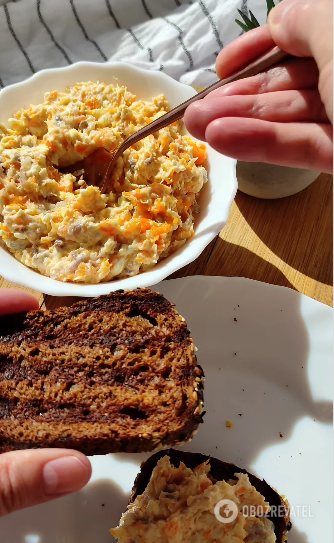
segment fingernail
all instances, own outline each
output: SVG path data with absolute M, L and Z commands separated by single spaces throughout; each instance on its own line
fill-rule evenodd
M 60 494 L 68 492 L 73 492 L 80 489 L 85 483 L 89 477 L 88 469 L 77 457 L 71 456 L 66 456 L 51 461 L 46 464 L 43 469 L 43 481 L 44 491 L 46 495 L 51 495 Z
M 277 25 L 281 23 L 282 20 L 290 9 L 298 0 L 284 0 L 284 1 L 280 3 L 269 13 L 268 22 L 271 24 Z

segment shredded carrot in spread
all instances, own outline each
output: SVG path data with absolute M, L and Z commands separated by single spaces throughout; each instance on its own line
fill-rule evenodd
M 109 155 L 102 152 L 99 165 L 89 163 L 89 156 L 100 147 L 112 153 L 125 138 L 171 109 L 163 96 L 158 96 L 149 101 L 139 100 L 124 87 L 111 84 L 87 82 L 75 85 L 63 92 L 55 91 L 46 93 L 44 102 L 16 113 L 9 121 L 10 128 L 0 138 L 0 241 L 21 262 L 45 275 L 61 281 L 94 283 L 135 275 L 151 267 L 183 245 L 194 233 L 195 214 L 199 212 L 198 196 L 207 178 L 207 171 L 201 165 L 205 160 L 205 146 L 181 134 L 182 123 L 178 121 L 148 137 L 126 150 L 117 162 L 111 176 L 111 192 L 103 195 L 98 187 L 87 186 L 81 165 L 84 158 L 86 168 L 92 166 L 102 173 Z M 68 167 L 78 163 L 80 167 L 74 173 L 64 173 Z

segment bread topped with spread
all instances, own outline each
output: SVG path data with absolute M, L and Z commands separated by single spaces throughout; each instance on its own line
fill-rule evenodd
M 88 455 L 116 452 L 144 452 L 175 445 L 190 440 L 203 419 L 203 371 L 197 364 L 194 344 L 184 319 L 178 314 L 174 306 L 161 295 L 148 289 L 137 289 L 132 291 L 117 291 L 105 296 L 86 300 L 51 311 L 40 310 L 0 317 L 0 453 L 17 449 L 44 447 L 74 448 Z
M 215 543 L 219 542 L 230 543 L 283 543 L 286 539 L 286 533 L 291 528 L 288 503 L 272 488 L 263 480 L 234 465 L 205 455 L 170 449 L 155 454 L 142 464 L 140 472 L 136 478 L 127 511 L 123 514 L 119 527 L 112 529 L 111 534 L 121 543 L 149 543 L 162 542 Z M 226 515 L 224 508 L 229 505 Z

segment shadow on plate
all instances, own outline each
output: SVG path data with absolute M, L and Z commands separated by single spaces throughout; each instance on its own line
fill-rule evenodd
M 0 539 L 1 543 L 112 543 L 116 541 L 109 532 L 110 528 L 117 526 L 122 514 L 126 509 L 128 501 L 128 497 L 119 486 L 107 479 L 101 479 L 87 485 L 84 489 L 76 493 L 51 502 L 14 513 L 0 520 Z
M 196 445 L 200 443 L 201 452 L 214 455 L 214 451 L 227 452 L 229 457 L 223 459 L 236 463 L 241 459 L 245 467 L 250 466 L 261 451 L 272 443 L 289 438 L 295 422 L 305 415 L 324 423 L 332 423 L 332 402 L 315 402 L 312 397 L 308 374 L 309 337 L 301 312 L 301 297 L 292 295 L 289 290 L 274 288 L 263 292 L 263 284 L 254 282 L 250 290 L 248 282 L 238 283 L 238 288 L 231 288 L 231 283 L 226 283 L 226 289 L 216 289 L 213 285 L 195 299 L 179 296 L 178 310 L 186 319 L 198 348 L 198 359 L 206 374 L 205 391 L 205 408 L 207 412 L 204 423 L 191 443 L 185 446 L 188 450 L 196 450 Z M 227 418 L 232 420 L 244 431 L 234 432 L 225 426 Z M 223 446 L 215 442 L 224 433 Z M 168 283 L 163 288 L 159 286 L 159 290 L 166 294 Z M 215 307 L 212 306 L 213 293 L 216 299 Z M 242 450 L 238 458 L 234 453 Z M 243 444 L 247 435 L 247 447 Z
M 194 277 L 186 281 L 168 281 L 159 285 L 159 291 L 172 301 L 177 302 L 177 308 L 186 319 L 198 348 L 198 359 L 206 374 L 204 401 L 206 412 L 205 421 L 191 443 L 186 445 L 184 449 L 210 455 L 246 468 L 251 471 L 260 455 L 274 445 L 286 445 L 289 451 L 284 463 L 285 482 L 291 480 L 292 489 L 298 488 L 298 478 L 294 480 L 295 468 L 299 461 L 298 452 L 293 453 L 297 458 L 292 458 L 289 441 L 299 421 L 306 417 L 319 422 L 330 423 L 332 418 L 332 403 L 325 401 L 314 401 L 309 380 L 309 364 L 310 338 L 302 313 L 302 297 L 288 289 L 268 287 L 260 283 L 234 279 Z M 78 493 L 39 507 L 19 512 L 0 520 L 0 542 L 15 543 L 112 543 L 113 539 L 108 530 L 117 524 L 126 507 L 129 495 L 110 480 L 99 479 Z M 278 458 L 275 453 L 267 475 L 259 471 L 258 475 L 266 478 L 269 483 L 288 495 L 276 470 Z M 119 454 L 113 456 L 118 462 L 138 465 L 149 455 Z M 309 543 L 308 537 L 294 526 L 289 536 L 289 543 Z M 318 476 L 307 471 L 307 480 Z M 232 421 L 233 428 L 226 428 L 226 420 Z M 22 525 L 26 536 L 22 540 Z M 36 537 L 27 539 L 27 535 Z

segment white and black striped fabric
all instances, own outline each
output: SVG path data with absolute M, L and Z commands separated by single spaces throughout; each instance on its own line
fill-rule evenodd
M 219 51 L 241 33 L 235 22 L 238 7 L 246 14 L 250 8 L 262 24 L 266 21 L 266 0 L 14 0 L 10 1 L 0 0 L 0 88 L 25 79 L 41 69 L 65 66 L 82 60 L 100 62 L 115 60 L 128 62 L 147 69 L 160 70 L 186 84 L 208 85 L 216 80 L 215 61 Z

